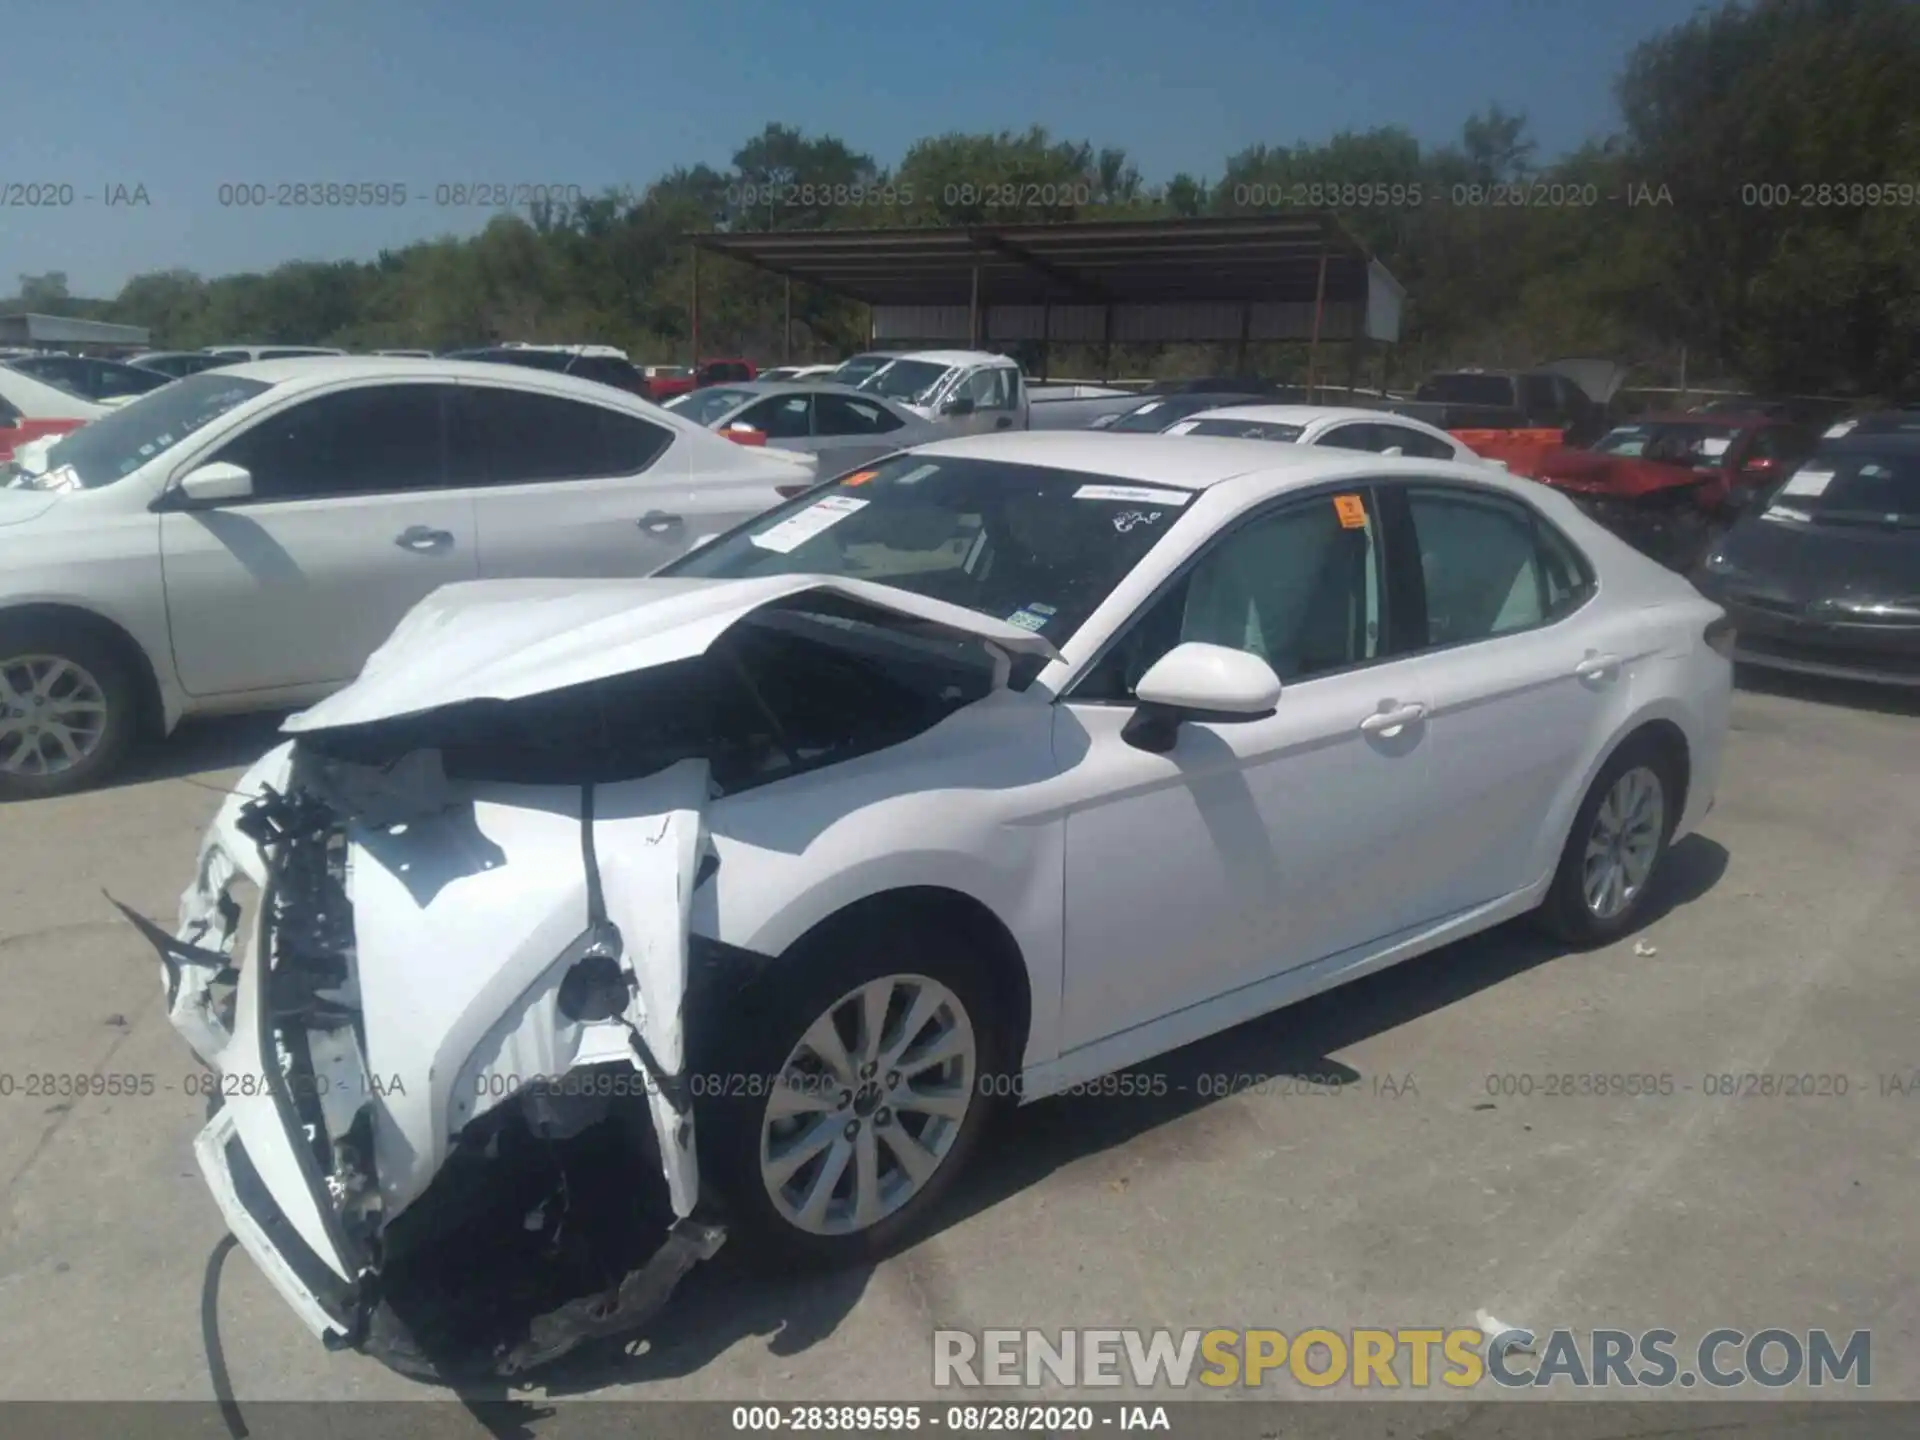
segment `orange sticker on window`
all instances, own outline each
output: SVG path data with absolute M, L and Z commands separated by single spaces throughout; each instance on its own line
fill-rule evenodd
M 846 486 L 856 486 L 864 484 L 873 479 L 879 472 L 874 470 L 869 470 L 856 473 L 843 478 L 840 483 Z
M 1365 528 L 1367 521 L 1366 509 L 1362 498 L 1357 495 L 1339 495 L 1334 497 L 1334 506 L 1342 528 Z

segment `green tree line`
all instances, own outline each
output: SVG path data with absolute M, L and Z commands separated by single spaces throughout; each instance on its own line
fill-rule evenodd
M 498 339 L 618 343 L 641 362 L 689 360 L 690 231 L 915 226 L 1269 213 L 1300 200 L 1337 213 L 1409 290 L 1400 365 L 1523 364 L 1575 353 L 1630 361 L 1638 384 L 1671 383 L 1684 355 L 1693 377 L 1726 376 L 1769 389 L 1911 396 L 1920 376 L 1920 10 L 1911 0 L 1756 0 L 1705 11 L 1635 47 L 1616 80 L 1617 133 L 1550 162 L 1540 160 L 1525 117 L 1493 105 L 1467 119 L 1453 143 L 1426 147 L 1401 128 L 1383 127 L 1287 145 L 1255 144 L 1226 159 L 1217 179 L 1184 173 L 1150 184 L 1123 149 L 1065 140 L 1037 128 L 921 138 L 891 168 L 835 138 L 773 123 L 738 148 L 729 168 L 677 168 L 644 188 L 496 216 L 479 234 L 384 250 L 373 261 L 290 262 L 265 273 L 204 277 L 182 269 L 138 274 L 110 301 L 71 298 L 60 275 L 23 276 L 17 304 L 142 324 L 166 347 L 244 340 L 443 348 Z M 783 284 L 772 276 L 708 255 L 700 265 L 701 350 L 777 359 L 783 340 Z M 796 286 L 793 359 L 836 358 L 865 339 L 865 307 Z M 1224 357 L 1185 350 L 1127 355 L 1129 366 L 1210 368 Z M 1298 357 L 1264 357 L 1282 370 Z

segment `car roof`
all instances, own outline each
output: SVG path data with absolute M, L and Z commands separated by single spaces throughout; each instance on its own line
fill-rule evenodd
M 1854 432 L 1842 437 L 1822 440 L 1817 451 L 1821 455 L 1867 453 L 1920 455 L 1920 426 L 1911 431 L 1872 431 L 1865 433 Z
M 1674 411 L 1648 412 L 1622 420 L 1616 428 L 1648 423 L 1745 426 L 1752 425 L 1781 425 L 1787 423 L 1783 418 L 1755 411 L 1728 410 L 1724 411 Z
M 410 378 L 481 381 L 497 385 L 511 379 L 542 388 L 574 393 L 585 399 L 603 399 L 608 391 L 624 395 L 628 392 L 571 374 L 538 368 L 439 357 L 363 356 L 305 356 L 289 359 L 238 363 L 221 368 L 221 376 L 238 376 L 276 385 L 315 387 L 350 379 Z
M 1001 363 L 1012 365 L 1016 363 L 1009 357 L 976 350 L 958 350 L 931 349 L 893 352 L 890 357 L 896 360 L 913 360 L 949 366 L 983 363 Z
M 1347 420 L 1394 423 L 1412 421 L 1412 417 L 1387 415 L 1382 411 L 1352 407 L 1314 406 L 1263 403 L 1222 407 L 1189 417 L 1194 420 L 1215 418 L 1306 426 L 1322 421 Z
M 1302 484 L 1331 469 L 1336 474 L 1383 458 L 1364 452 L 1277 446 L 1265 440 L 1187 436 L 1115 434 L 1102 430 L 996 432 L 952 438 L 913 448 L 916 455 L 988 460 L 1074 471 L 1104 478 L 1199 491 L 1249 473 L 1300 468 Z
M 867 401 L 886 403 L 887 397 L 849 385 L 809 379 L 721 382 L 707 389 L 763 395 L 793 394 L 797 393 L 845 395 Z

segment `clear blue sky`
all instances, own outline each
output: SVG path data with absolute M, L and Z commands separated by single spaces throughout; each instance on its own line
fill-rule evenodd
M 1059 137 L 1126 147 L 1151 183 L 1183 170 L 1216 177 L 1227 155 L 1252 143 L 1284 144 L 1378 124 L 1402 124 L 1427 144 L 1453 139 L 1467 114 L 1491 102 L 1526 113 L 1547 158 L 1615 126 L 1611 80 L 1633 44 L 1689 14 L 1690 0 L 1366 0 L 1356 3 L 1225 0 L 1183 5 L 1137 0 L 913 0 L 882 6 L 810 0 L 659 4 L 635 0 L 325 0 L 310 4 L 200 0 L 9 0 L 3 29 L 9 103 L 0 133 L 0 183 L 72 184 L 77 202 L 68 209 L 0 208 L 0 294 L 12 292 L 15 274 L 65 270 L 75 294 L 110 295 L 138 271 L 180 266 L 211 276 L 301 258 L 371 258 L 380 247 L 479 228 L 485 213 L 434 208 L 431 187 L 460 182 L 642 185 L 677 163 L 725 166 L 736 147 L 771 120 L 837 136 L 889 165 L 923 134 L 1045 126 Z M 404 210 L 236 210 L 217 203 L 222 182 L 404 182 L 413 194 Z M 98 197 L 112 185 L 145 186 L 150 206 L 108 209 Z

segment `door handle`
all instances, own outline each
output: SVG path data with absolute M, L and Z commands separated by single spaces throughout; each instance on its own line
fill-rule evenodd
M 640 528 L 652 535 L 663 536 L 680 532 L 684 527 L 684 520 L 682 516 L 656 510 L 645 513 L 637 523 Z
M 1621 663 L 1619 657 L 1611 654 L 1591 654 L 1574 666 L 1574 675 L 1583 680 L 1597 680 L 1610 681 L 1617 676 Z
M 1364 718 L 1359 727 L 1362 732 L 1371 736 L 1391 737 L 1407 726 L 1417 723 L 1426 716 L 1426 707 L 1416 702 L 1381 711 Z
M 453 533 L 421 525 L 416 525 L 408 528 L 395 537 L 394 543 L 402 548 L 419 553 L 433 552 L 451 547 L 454 541 Z

